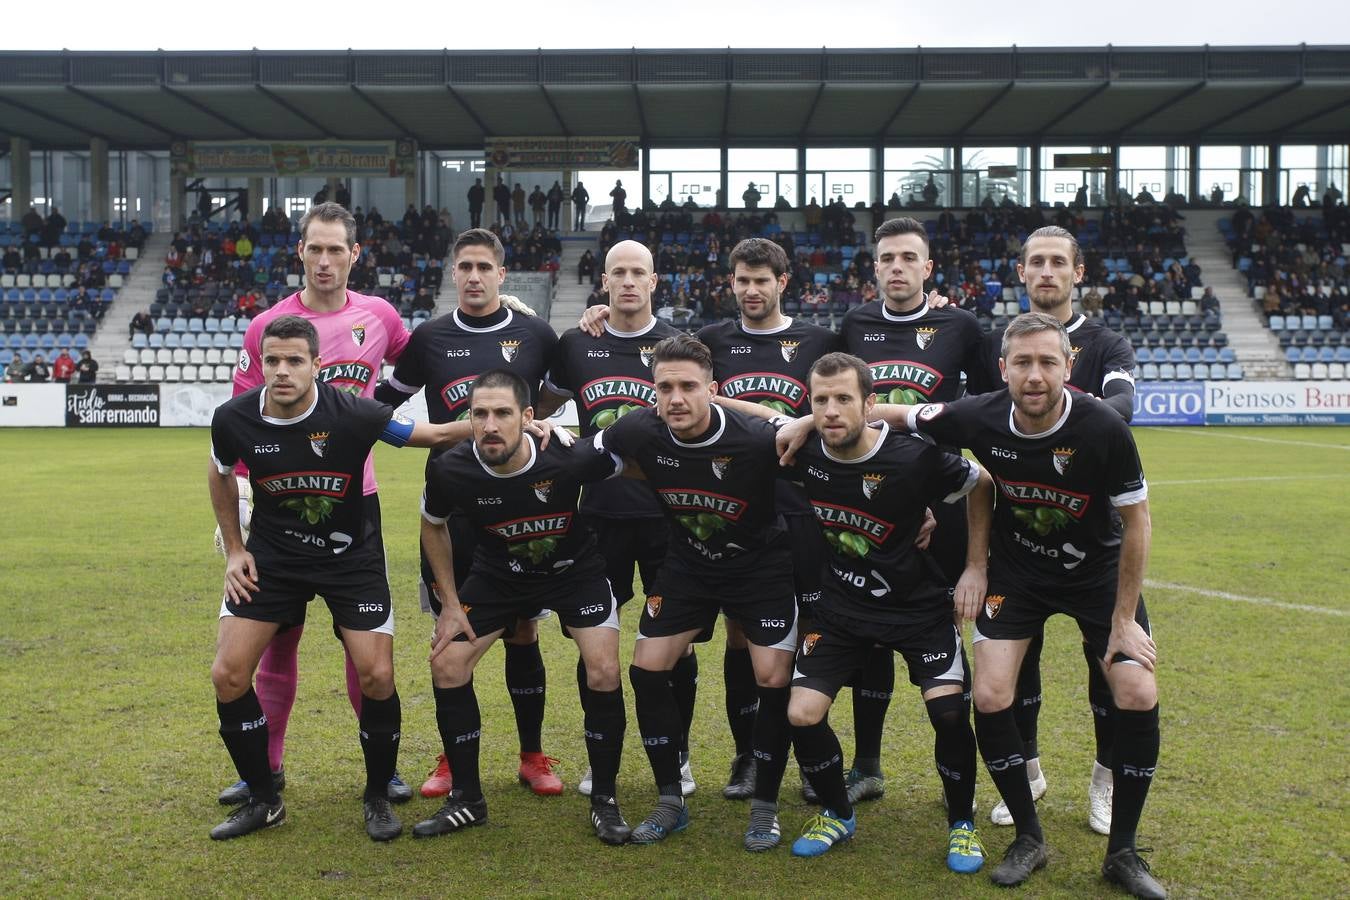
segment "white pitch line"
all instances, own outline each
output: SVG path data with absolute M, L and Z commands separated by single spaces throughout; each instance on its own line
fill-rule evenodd
M 1146 587 L 1158 589 L 1180 591 L 1235 602 L 1239 602 L 1291 610 L 1340 617 L 1350 616 L 1350 610 L 1328 608 L 1302 604 L 1290 603 L 1270 598 L 1247 596 L 1175 583 L 1147 579 L 1144 583 Z
M 1350 473 L 1340 474 L 1323 474 L 1300 475 L 1208 478 L 1154 481 L 1148 480 L 1149 487 L 1158 486 L 1220 483 L 1235 482 L 1266 482 L 1293 481 L 1339 479 L 1350 478 Z
M 1202 436 L 1285 445 L 1337 450 L 1350 451 L 1350 444 L 1329 444 L 1313 442 L 1258 437 L 1225 433 L 1220 429 L 1192 430 L 1161 426 L 1148 426 L 1151 430 L 1195 436 Z

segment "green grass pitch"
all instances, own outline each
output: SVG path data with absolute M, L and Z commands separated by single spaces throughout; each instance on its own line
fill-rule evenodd
M 542 628 L 550 685 L 545 740 L 569 788 L 561 798 L 536 798 L 515 782 L 514 724 L 502 680 L 502 651 L 490 651 L 476 678 L 484 718 L 483 771 L 491 818 L 487 827 L 439 839 L 372 844 L 360 820 L 361 761 L 337 646 L 318 603 L 301 648 L 301 677 L 287 754 L 289 821 L 276 831 L 220 844 L 206 838 L 223 815 L 214 794 L 235 777 L 218 736 L 209 678 L 223 565 L 211 548 L 212 521 L 204 483 L 208 437 L 202 430 L 0 431 L 6 486 L 0 537 L 0 796 L 0 895 L 306 896 L 319 895 L 1003 896 L 984 875 L 956 876 L 944 869 L 945 828 L 927 720 L 917 693 L 900 674 L 884 746 L 887 795 L 860 809 L 857 839 L 816 861 L 795 860 L 786 849 L 754 857 L 739 848 L 747 807 L 719 797 L 731 750 L 722 707 L 720 638 L 700 648 L 701 686 L 693 738 L 692 827 L 659 847 L 606 848 L 591 836 L 585 801 L 572 790 L 586 763 L 573 673 L 574 651 L 551 621 Z M 1154 535 L 1147 596 L 1160 648 L 1163 755 L 1139 836 L 1157 873 L 1176 897 L 1344 896 L 1349 850 L 1350 689 L 1344 668 L 1350 640 L 1350 525 L 1350 429 L 1140 429 L 1137 434 L 1151 489 Z M 1040 807 L 1053 856 L 1024 892 L 1030 897 L 1111 895 L 1098 874 L 1105 840 L 1087 830 L 1085 808 L 1091 733 L 1076 629 L 1057 618 L 1048 629 L 1041 748 L 1050 788 Z M 422 452 L 377 450 L 390 569 L 399 618 L 395 668 L 405 711 L 400 771 L 416 787 L 438 749 L 426 663 L 430 622 L 416 610 L 415 547 Z M 627 686 L 629 721 L 619 792 L 629 820 L 638 821 L 654 797 Z M 1012 837 L 986 820 L 997 794 L 982 770 L 978 789 L 980 833 L 995 860 Z M 781 800 L 786 844 L 809 814 L 790 765 Z M 845 691 L 832 720 L 851 752 L 851 706 Z M 406 828 L 438 805 L 419 797 L 400 810 Z M 635 620 L 630 610 L 624 624 L 626 662 Z

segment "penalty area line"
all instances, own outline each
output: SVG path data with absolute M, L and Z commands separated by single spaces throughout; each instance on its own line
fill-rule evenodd
M 1248 596 L 1176 583 L 1146 579 L 1144 583 L 1147 588 L 1177 591 L 1196 594 L 1232 602 L 1238 602 L 1304 612 L 1309 612 L 1338 617 L 1350 617 L 1350 610 L 1336 609 L 1303 604 L 1290 603 L 1271 598 Z

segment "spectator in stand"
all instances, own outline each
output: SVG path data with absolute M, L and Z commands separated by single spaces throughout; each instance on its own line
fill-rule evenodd
M 53 207 L 45 222 L 44 233 L 44 243 L 49 247 L 57 245 L 68 224 L 66 218 L 60 214 L 59 210 Z
M 240 237 L 235 244 L 235 254 L 238 259 L 243 260 L 251 259 L 253 254 L 253 243 L 246 234 Z
M 581 231 L 585 229 L 585 222 L 590 196 L 583 183 L 579 181 L 573 190 L 570 198 L 573 204 L 574 230 Z
M 1200 311 L 1204 314 L 1213 313 L 1218 314 L 1220 311 L 1220 304 L 1218 299 L 1214 293 L 1212 287 L 1205 287 L 1199 302 Z
M 526 194 L 521 184 L 517 182 L 511 194 L 512 207 L 515 221 L 519 227 L 527 227 L 525 212 L 526 202 Z
M 1104 303 L 1103 297 L 1094 285 L 1082 298 L 1081 305 L 1083 313 L 1090 317 L 1096 317 L 1102 315 Z
M 550 231 L 559 229 L 560 208 L 564 199 L 564 193 L 559 182 L 556 179 L 546 196 L 547 202 L 547 227 Z
M 37 353 L 23 371 L 23 381 L 31 383 L 44 383 L 51 380 L 51 370 L 42 353 Z
M 482 212 L 486 197 L 486 192 L 481 178 L 475 180 L 474 185 L 470 187 L 467 193 L 467 197 L 471 228 L 481 228 Z
M 1306 208 L 1310 206 L 1311 191 L 1307 184 L 1301 184 L 1292 196 L 1290 205 L 1295 208 Z
M 578 285 L 588 279 L 593 280 L 595 271 L 595 259 L 591 250 L 587 249 L 583 254 L 578 263 Z
M 615 187 L 611 190 L 609 194 L 612 200 L 613 217 L 617 223 L 626 213 L 626 201 L 627 193 L 622 184 L 622 181 L 616 179 Z
M 147 309 L 137 312 L 130 321 L 129 326 L 129 338 L 134 336 L 138 331 L 147 336 L 149 336 L 154 330 L 154 320 Z
M 547 196 L 542 190 L 540 185 L 535 185 L 528 199 L 532 212 L 533 224 L 537 227 L 542 225 L 545 214 L 545 209 L 548 202 Z
M 762 196 L 753 182 L 750 182 L 747 188 L 742 194 L 742 198 L 744 205 L 747 210 L 757 210 Z
M 35 207 L 30 206 L 29 211 L 21 218 L 21 224 L 26 237 L 28 236 L 41 233 L 45 223 L 43 217 L 37 211 Z
M 940 191 L 935 181 L 934 173 L 930 172 L 927 177 L 927 180 L 922 190 L 922 197 L 925 205 L 930 207 L 936 205 L 940 195 Z
M 258 296 L 251 290 L 246 290 L 238 295 L 236 301 L 236 314 L 246 318 L 251 319 L 258 314 Z
M 351 194 L 346 182 L 340 181 L 336 190 L 335 199 L 338 204 L 347 209 L 351 209 Z
M 423 286 L 418 288 L 412 302 L 412 308 L 414 312 L 421 311 L 432 313 L 435 311 L 435 298 L 427 287 Z
M 81 384 L 92 384 L 96 382 L 99 364 L 93 357 L 90 350 L 82 350 L 81 358 L 76 365 L 77 381 Z
M 0 257 L 0 268 L 7 274 L 18 274 L 23 264 L 23 260 L 21 254 L 12 246 L 5 250 L 3 257 Z
M 16 353 L 4 370 L 4 379 L 6 383 L 18 383 L 24 381 L 26 366 L 21 357 Z
M 499 174 L 493 189 L 493 198 L 496 208 L 496 222 L 500 225 L 510 224 L 511 220 L 510 210 L 511 202 L 511 190 Z
M 1340 204 L 1342 197 L 1342 192 L 1338 189 L 1334 183 L 1330 183 L 1324 194 L 1322 200 L 1323 209 L 1330 209 Z
M 71 357 L 68 350 L 63 348 L 59 351 L 52 364 L 52 380 L 56 382 L 69 383 L 76 368 L 75 362 Z

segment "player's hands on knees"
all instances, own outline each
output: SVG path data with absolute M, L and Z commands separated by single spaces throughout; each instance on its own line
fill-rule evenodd
M 443 603 L 441 612 L 437 618 L 432 641 L 432 647 L 429 660 L 433 660 L 448 648 L 458 635 L 463 634 L 471 641 L 475 641 L 477 638 L 461 605 L 457 601 L 449 604 Z
M 918 549 L 922 550 L 927 549 L 930 545 L 932 536 L 937 526 L 937 522 L 931 508 L 925 507 L 924 514 L 924 519 L 914 541 L 914 546 Z
M 1154 672 L 1157 658 L 1157 648 L 1154 641 L 1137 622 L 1132 619 L 1124 622 L 1113 621 L 1112 627 L 1104 659 L 1106 669 L 1110 670 L 1115 654 L 1120 653 L 1139 663 L 1148 671 Z
M 238 604 L 251 602 L 250 593 L 258 591 L 258 575 L 255 558 L 246 550 L 241 550 L 228 555 L 225 577 L 225 594 L 231 602 Z
M 963 572 L 956 585 L 953 598 L 955 609 L 961 619 L 972 621 L 977 618 L 987 590 L 987 569 L 968 565 Z
M 609 307 L 605 305 L 595 305 L 585 309 L 578 323 L 578 328 L 583 332 L 593 337 L 601 337 L 604 332 L 604 323 L 609 314 Z
M 812 417 L 797 418 L 777 429 L 776 440 L 776 449 L 780 456 L 780 465 L 788 466 L 793 463 L 796 451 L 803 446 L 814 427 Z
M 936 289 L 927 294 L 927 301 L 929 308 L 937 309 L 950 305 L 955 305 L 950 299 Z

